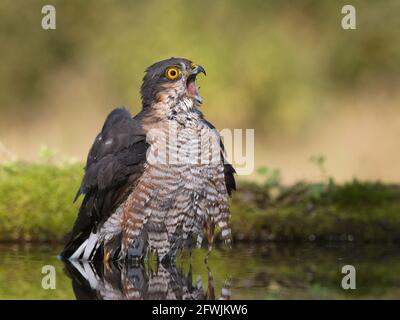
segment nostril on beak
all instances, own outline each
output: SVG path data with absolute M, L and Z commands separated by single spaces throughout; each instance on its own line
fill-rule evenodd
M 193 68 L 191 73 L 195 75 L 199 74 L 200 73 L 204 73 L 202 74 L 206 75 L 206 72 L 204 68 L 203 67 L 199 65 L 195 65 L 194 68 Z

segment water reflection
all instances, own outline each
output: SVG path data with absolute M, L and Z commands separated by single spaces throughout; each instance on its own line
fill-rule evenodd
M 226 299 L 230 299 L 230 290 L 229 281 L 226 280 L 218 296 L 216 296 L 213 277 L 210 269 L 207 265 L 207 282 L 204 287 L 200 277 L 193 283 L 192 266 L 189 266 L 189 270 L 185 273 L 182 267 L 157 265 L 154 270 L 151 267 L 140 264 L 136 265 L 127 263 L 117 262 L 106 263 L 96 262 L 83 262 L 75 261 L 73 262 L 65 262 L 65 269 L 66 273 L 72 280 L 72 285 L 74 293 L 77 299 L 82 300 L 196 300 L 205 300 Z
M 245 245 L 236 244 L 233 250 L 216 249 L 211 255 L 208 263 L 212 272 L 208 274 L 207 269 L 203 261 L 207 250 L 194 250 L 192 258 L 192 270 L 188 257 L 181 258 L 176 269 L 160 266 L 132 266 L 108 265 L 87 266 L 80 264 L 76 266 L 66 265 L 56 258 L 62 247 L 47 245 L 18 245 L 0 244 L 0 299 L 130 299 L 168 298 L 173 299 L 193 299 L 201 297 L 205 299 L 221 298 L 240 299 L 400 299 L 400 250 L 398 245 L 381 244 L 377 245 L 353 244 L 337 244 L 331 243 L 322 245 L 306 244 L 295 246 L 281 244 Z M 343 265 L 353 265 L 356 269 L 357 290 L 343 290 L 341 285 L 343 277 L 342 271 Z M 56 290 L 45 290 L 42 286 L 43 277 L 42 268 L 49 265 L 54 266 L 56 274 Z M 225 281 L 229 278 L 229 286 Z

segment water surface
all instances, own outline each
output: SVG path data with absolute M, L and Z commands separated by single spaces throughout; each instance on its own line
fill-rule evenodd
M 46 245 L 10 245 L 2 244 L 0 248 L 0 299 L 188 299 L 374 299 L 400 299 L 400 250 L 393 246 L 381 245 L 340 245 L 334 244 L 321 246 L 313 245 L 291 246 L 279 244 L 270 245 L 236 245 L 231 251 L 220 249 L 214 250 L 207 264 L 204 263 L 205 250 L 194 250 L 191 264 L 188 256 L 183 257 L 174 268 L 158 266 L 153 260 L 142 265 L 120 264 L 65 264 L 56 258 L 62 247 Z M 341 285 L 344 276 L 341 272 L 344 265 L 354 265 L 356 272 L 356 290 L 344 290 Z M 48 272 L 44 266 L 53 266 L 55 273 L 55 289 L 43 289 L 42 280 Z

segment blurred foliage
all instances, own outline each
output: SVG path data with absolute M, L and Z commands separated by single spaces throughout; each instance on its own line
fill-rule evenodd
M 266 241 L 270 240 L 287 241 L 337 241 L 396 242 L 400 240 L 400 217 L 397 213 L 400 209 L 400 187 L 396 185 L 386 185 L 379 183 L 354 181 L 340 185 L 334 183 L 332 179 L 327 183 L 310 184 L 302 183 L 297 183 L 291 186 L 280 186 L 279 194 L 271 197 L 268 187 L 258 185 L 254 183 L 241 183 L 240 188 L 231 201 L 233 235 L 240 240 L 251 240 Z
M 310 161 L 317 166 L 320 171 L 321 176 L 323 179 L 327 179 L 327 173 L 325 165 L 326 161 L 326 157 L 323 155 L 313 155 L 315 156 L 311 156 Z
M 63 108 L 67 106 L 49 106 L 46 102 L 48 84 L 65 80 L 61 72 L 67 68 L 79 77 L 85 77 L 87 69 L 96 70 L 98 76 L 105 81 L 108 94 L 117 97 L 114 105 L 129 105 L 139 110 L 139 88 L 144 69 L 155 61 L 172 56 L 185 56 L 205 66 L 208 72 L 206 84 L 202 89 L 206 99 L 207 113 L 212 120 L 224 119 L 223 126 L 255 127 L 259 137 L 268 132 L 270 136 L 286 131 L 295 134 L 307 132 L 310 122 L 323 116 L 326 110 L 321 107 L 321 100 L 340 95 L 369 84 L 395 85 L 399 82 L 400 68 L 399 20 L 400 2 L 396 0 L 386 0 L 384 5 L 376 1 L 355 0 L 351 2 L 357 9 L 357 31 L 344 31 L 341 27 L 341 8 L 348 2 L 307 0 L 286 2 L 259 0 L 186 1 L 182 0 L 116 1 L 99 0 L 71 1 L 53 0 L 57 13 L 57 30 L 44 32 L 40 26 L 43 1 L 5 0 L 0 2 L 0 40 L 2 44 L 2 63 L 0 67 L 0 114 L 16 120 L 40 117 L 42 108 Z M 99 109 L 108 110 L 113 106 L 100 104 Z M 74 102 L 71 96 L 71 104 L 85 102 Z M 337 109 L 341 105 L 331 105 Z
M 281 184 L 281 174 L 279 169 L 270 169 L 266 167 L 259 167 L 256 171 L 256 172 L 259 176 L 263 177 L 263 185 L 266 187 L 272 188 Z
M 49 163 L 52 162 L 55 157 L 56 153 L 54 150 L 45 145 L 42 145 L 39 150 L 39 158 L 41 161 Z
M 299 183 L 289 186 L 283 186 L 275 182 L 259 184 L 240 181 L 238 188 L 231 200 L 232 225 L 234 238 L 241 241 L 267 241 L 271 240 L 290 241 L 327 241 L 331 240 L 348 241 L 400 241 L 400 186 L 386 184 L 354 181 L 341 185 L 336 184 L 331 181 L 327 183 L 311 184 Z M 78 188 L 83 171 L 82 164 L 66 164 L 57 166 L 50 164 L 29 164 L 16 162 L 0 165 L 0 241 L 59 241 L 70 231 L 76 215 L 79 204 L 71 204 Z
M 76 216 L 78 205 L 73 205 L 72 201 L 78 189 L 83 170 L 80 164 L 61 166 L 56 166 L 48 164 L 37 164 L 12 163 L 0 166 L 0 240 L 15 241 L 43 240 L 50 241 L 59 241 L 71 228 Z

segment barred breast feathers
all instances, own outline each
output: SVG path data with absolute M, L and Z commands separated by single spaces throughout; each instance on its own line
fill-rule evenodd
M 227 192 L 224 183 L 224 176 L 223 163 L 219 157 L 219 162 L 204 162 L 204 159 L 195 159 L 205 155 L 205 159 L 211 159 L 211 147 L 203 142 L 204 138 L 208 142 L 216 137 L 216 132 L 203 121 L 203 116 L 190 99 L 184 99 L 173 105 L 165 103 L 150 111 L 147 119 L 143 118 L 142 122 L 147 132 L 147 141 L 150 146 L 147 156 L 146 166 L 137 186 L 128 199 L 124 216 L 124 240 L 123 247 L 128 248 L 137 236 L 146 234 L 149 250 L 155 250 L 162 256 L 167 255 L 175 247 L 179 247 L 193 235 L 197 237 L 200 246 L 204 227 L 209 228 L 208 233 L 213 234 L 214 225 L 218 226 L 221 230 L 223 238 L 229 238 L 230 234 L 229 223 L 229 212 L 227 202 Z M 177 130 L 176 141 L 171 141 L 172 136 L 170 130 Z M 176 155 L 177 162 L 172 161 L 171 154 Z M 220 148 L 218 139 L 218 156 L 220 156 Z M 209 241 L 213 241 L 213 236 L 208 236 Z

